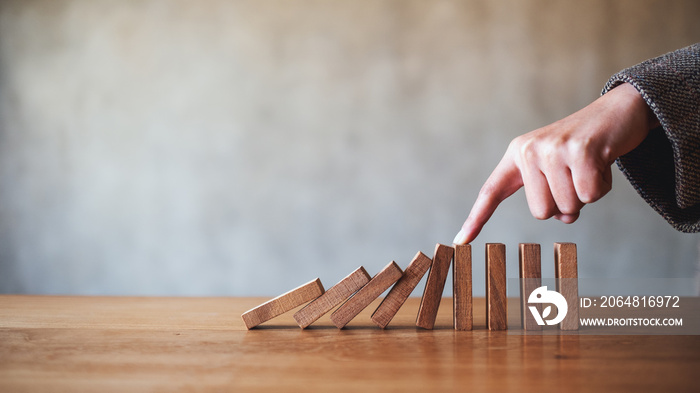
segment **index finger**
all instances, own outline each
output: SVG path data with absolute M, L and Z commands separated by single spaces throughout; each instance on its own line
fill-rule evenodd
M 483 185 L 480 191 L 468 217 L 454 241 L 455 244 L 465 244 L 474 240 L 501 202 L 513 194 L 523 186 L 523 180 L 519 169 L 509 154 L 506 154 Z

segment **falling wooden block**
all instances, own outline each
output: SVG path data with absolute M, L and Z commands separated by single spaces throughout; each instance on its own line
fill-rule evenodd
M 364 268 L 360 267 L 328 290 L 322 295 L 294 314 L 294 318 L 298 324 L 302 329 L 307 327 L 317 320 L 322 316 L 341 303 L 362 287 L 369 282 L 371 278 Z
M 372 321 L 380 327 L 385 328 L 393 318 L 430 267 L 432 263 L 431 259 L 421 252 L 418 252 L 405 270 L 403 275 L 390 291 L 379 306 L 372 315 Z
M 434 325 L 449 269 L 454 253 L 454 248 L 437 243 L 431 268 L 429 273 L 417 316 L 416 326 L 428 329 L 433 329 Z
M 330 318 L 334 325 L 340 329 L 346 325 L 374 300 L 401 278 L 403 272 L 396 263 L 392 261 L 383 270 L 378 273 L 363 287 L 359 290 L 336 310 L 332 313 Z
M 560 324 L 560 330 L 578 330 L 579 326 L 579 313 L 578 282 L 577 259 L 577 251 L 575 243 L 554 243 L 555 267 L 555 275 L 557 283 L 557 291 L 563 295 L 567 302 L 568 308 L 567 314 Z
M 454 330 L 472 330 L 473 326 L 472 299 L 472 259 L 471 244 L 459 245 L 454 246 L 453 277 L 453 308 Z
M 506 279 L 505 245 L 500 243 L 490 243 L 486 245 L 486 319 L 488 330 L 507 330 L 507 312 Z
M 242 314 L 242 318 L 247 328 L 250 329 L 260 324 L 291 310 L 320 296 L 324 293 L 324 288 L 319 278 L 314 280 L 266 302 Z
M 539 244 L 525 243 L 519 244 L 519 263 L 520 285 L 520 295 L 521 305 L 520 309 L 521 319 L 521 324 L 524 330 L 542 330 L 542 326 L 538 325 L 528 306 L 528 300 L 529 296 L 533 291 L 541 286 L 541 250 Z M 540 315 L 542 315 L 542 304 L 536 304 L 535 306 Z

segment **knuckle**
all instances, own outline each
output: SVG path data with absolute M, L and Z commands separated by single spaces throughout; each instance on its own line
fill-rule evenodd
M 522 141 L 518 144 L 518 156 L 525 161 L 533 161 L 537 157 L 538 151 L 535 141 L 531 139 L 527 139 Z
M 554 215 L 554 211 L 551 207 L 543 206 L 536 206 L 531 208 L 531 213 L 533 217 L 539 220 L 545 220 L 550 218 Z
M 577 138 L 568 142 L 567 154 L 571 157 L 570 162 L 577 166 L 588 166 L 592 165 L 596 167 L 602 167 L 609 163 L 609 157 L 610 155 L 609 148 L 600 146 L 600 144 L 588 136 Z
M 574 188 L 570 190 L 566 190 L 570 192 L 565 198 L 560 198 L 556 200 L 557 209 L 559 214 L 568 215 L 566 216 L 578 214 L 582 207 L 583 207 L 583 203 L 579 199 Z
M 521 145 L 524 141 L 525 137 L 524 135 L 520 135 L 512 140 L 511 141 L 508 147 L 508 150 L 513 150 L 517 151 L 519 150 Z
M 608 193 L 611 189 L 611 185 L 604 182 L 600 181 L 593 187 L 582 190 L 580 197 L 581 202 L 587 204 L 595 202 L 600 199 Z
M 588 191 L 583 191 L 581 196 L 580 197 L 581 201 L 584 203 L 589 204 L 594 202 L 598 199 L 596 194 L 592 193 Z
M 594 151 L 593 146 L 593 140 L 588 136 L 582 136 L 584 137 L 574 138 L 568 141 L 570 153 L 585 157 L 587 156 L 591 156 Z
M 577 213 L 578 213 L 579 209 L 577 205 L 573 203 L 563 203 L 559 208 L 560 213 L 564 214 L 565 215 L 573 215 Z
M 579 192 L 579 197 L 582 202 L 586 204 L 588 204 L 596 201 L 598 196 L 599 192 L 594 189 L 588 188 L 584 189 Z
M 552 216 L 542 212 L 535 212 L 534 214 L 533 212 L 533 217 L 538 220 L 546 220 Z

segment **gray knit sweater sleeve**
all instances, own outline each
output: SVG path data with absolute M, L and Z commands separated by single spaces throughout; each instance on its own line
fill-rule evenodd
M 700 43 L 640 63 L 615 74 L 604 87 L 603 95 L 621 83 L 630 83 L 639 91 L 660 122 L 661 127 L 651 131 L 646 139 L 634 150 L 618 159 L 618 166 L 641 196 L 676 229 L 685 232 L 700 232 Z

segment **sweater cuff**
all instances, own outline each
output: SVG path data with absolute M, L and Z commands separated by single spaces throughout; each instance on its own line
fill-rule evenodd
M 603 89 L 603 95 L 622 83 L 629 83 L 636 88 L 658 119 L 662 127 L 652 131 L 644 142 L 634 150 L 618 159 L 618 166 L 642 197 L 677 229 L 688 232 L 700 230 L 700 51 L 700 44 L 696 44 L 650 60 L 624 70 L 612 76 Z

